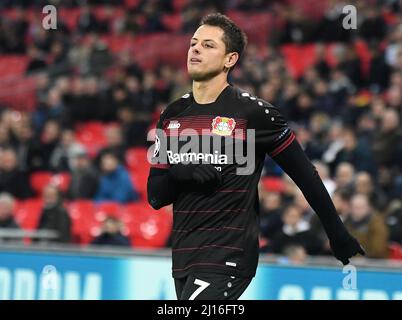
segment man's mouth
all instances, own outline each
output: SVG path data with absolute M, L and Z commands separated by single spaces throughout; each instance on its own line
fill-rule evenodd
M 201 60 L 197 58 L 191 58 L 190 61 L 190 63 L 194 64 L 201 63 Z

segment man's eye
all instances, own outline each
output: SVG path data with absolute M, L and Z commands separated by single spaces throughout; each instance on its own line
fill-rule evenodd
M 213 48 L 213 46 L 209 44 L 204 45 L 209 48 Z
M 190 45 L 192 48 L 195 44 L 196 43 L 191 43 Z

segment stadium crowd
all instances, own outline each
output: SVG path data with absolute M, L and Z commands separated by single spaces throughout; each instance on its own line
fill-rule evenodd
M 231 82 L 277 106 L 285 115 L 308 156 L 312 159 L 344 223 L 364 247 L 369 258 L 389 258 L 391 244 L 402 243 L 402 99 L 402 3 L 398 1 L 320 1 L 323 10 L 317 9 L 313 0 L 310 7 L 297 6 L 297 1 L 232 0 L 222 1 L 122 1 L 54 1 L 54 5 L 77 9 L 79 14 L 73 27 L 59 18 L 57 30 L 44 30 L 39 10 L 42 1 L 1 1 L 0 38 L 0 56 L 22 55 L 28 58 L 24 76 L 35 79 L 35 104 L 34 109 L 12 108 L 0 99 L 0 227 L 16 227 L 18 222 L 13 211 L 13 202 L 43 197 L 43 208 L 36 228 L 59 230 L 58 242 L 74 242 L 71 213 L 64 201 L 90 200 L 95 203 L 116 202 L 122 205 L 145 201 L 135 176 L 139 172 L 149 170 L 147 166 L 134 169 L 133 179 L 128 156 L 129 149 L 149 148 L 147 134 L 166 105 L 190 90 L 191 86 L 185 70 L 169 63 L 158 63 L 155 68 L 148 68 L 136 60 L 137 50 L 112 51 L 102 36 L 148 37 L 156 33 L 169 35 L 173 32 L 165 14 L 175 18 L 175 33 L 188 35 L 195 30 L 201 17 L 210 11 L 251 13 L 265 12 L 275 17 L 275 29 L 263 43 L 250 40 L 245 56 L 230 77 Z M 303 261 L 305 255 L 329 255 L 329 245 L 320 223 L 301 193 L 272 160 L 267 158 L 260 186 L 261 218 L 261 252 L 285 254 L 295 261 Z M 113 216 L 104 220 L 103 233 L 91 241 L 95 244 L 131 245 L 118 218 Z M 38 189 L 32 185 L 32 176 L 39 172 L 68 173 L 70 180 L 67 187 L 62 190 L 53 184 Z M 81 133 L 86 124 L 100 125 L 104 142 L 98 145 L 86 144 Z M 343 18 L 342 7 L 347 4 L 354 4 L 358 12 L 357 30 L 348 30 L 342 27 Z M 101 19 L 94 10 L 107 3 Z M 113 16 L 113 8 L 123 8 L 124 14 Z M 304 62 L 312 57 L 304 56 L 305 51 L 315 56 L 311 63 Z M 27 15 L 37 9 L 38 15 Z

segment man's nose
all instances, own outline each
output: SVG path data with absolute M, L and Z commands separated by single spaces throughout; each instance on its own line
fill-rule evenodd
M 193 46 L 192 49 L 193 53 L 197 54 L 201 53 L 200 52 L 198 45 L 199 44 L 197 44 Z

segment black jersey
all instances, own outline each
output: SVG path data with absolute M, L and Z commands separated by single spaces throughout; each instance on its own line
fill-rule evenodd
M 257 188 L 266 154 L 273 156 L 279 154 L 296 138 L 277 108 L 267 102 L 239 89 L 229 85 L 221 93 L 215 102 L 201 105 L 196 103 L 191 92 L 170 104 L 161 115 L 157 128 L 164 131 L 157 133 L 154 156 L 152 167 L 166 169 L 182 162 L 204 162 L 212 164 L 222 175 L 222 182 L 217 189 L 209 190 L 200 190 L 191 184 L 181 185 L 173 206 L 172 254 L 173 260 L 172 272 L 175 278 L 185 277 L 192 271 L 221 273 L 243 277 L 250 277 L 255 275 L 258 260 L 259 246 L 259 205 Z M 251 171 L 247 174 L 239 174 L 238 170 L 246 165 L 237 159 L 240 151 L 244 156 L 248 149 L 253 151 L 254 164 L 247 164 Z M 189 141 L 198 142 L 207 137 L 217 137 L 225 142 L 218 144 L 209 142 L 209 151 L 204 148 L 198 149 Z M 176 138 L 186 135 L 187 139 Z M 255 144 L 251 149 L 249 143 Z

